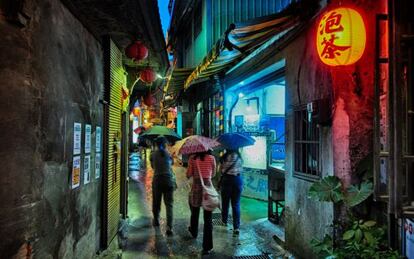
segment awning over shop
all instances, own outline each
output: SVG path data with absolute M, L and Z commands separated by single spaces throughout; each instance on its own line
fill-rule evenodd
M 261 46 L 265 42 L 279 34 L 281 36 L 285 34 L 293 28 L 299 23 L 299 17 L 293 13 L 290 9 L 287 9 L 280 13 L 269 16 L 258 18 L 247 22 L 235 24 L 235 28 L 231 25 L 221 38 L 210 51 L 200 64 L 196 67 L 186 79 L 184 85 L 184 90 L 188 89 L 190 85 L 199 81 L 226 70 Z
M 170 67 L 171 71 L 168 72 L 168 74 L 166 82 L 163 89 L 164 93 L 164 100 L 165 104 L 176 101 L 177 96 L 184 87 L 184 83 L 185 81 L 194 69 L 193 67 L 191 68 L 180 68 Z M 172 98 L 170 99 L 167 98 Z

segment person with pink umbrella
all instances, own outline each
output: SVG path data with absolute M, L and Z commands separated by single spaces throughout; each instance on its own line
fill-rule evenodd
M 187 177 L 193 179 L 192 186 L 189 195 L 189 204 L 191 212 L 190 224 L 188 230 L 193 238 L 196 238 L 198 234 L 198 224 L 200 209 L 202 205 L 203 194 L 202 189 L 202 183 L 206 186 L 212 186 L 211 178 L 216 174 L 216 162 L 215 158 L 210 151 L 213 147 L 220 145 L 218 142 L 212 139 L 201 136 L 194 135 L 177 142 L 175 148 L 179 154 L 193 154 L 189 157 L 187 172 Z M 213 248 L 213 236 L 212 211 L 210 211 L 203 209 L 204 224 L 203 235 L 203 248 L 202 253 L 203 255 L 210 254 Z

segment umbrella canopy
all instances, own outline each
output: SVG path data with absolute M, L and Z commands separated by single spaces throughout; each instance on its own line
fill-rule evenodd
M 246 135 L 239 133 L 227 133 L 220 135 L 216 140 L 226 148 L 229 149 L 236 149 L 247 146 L 254 145 L 255 141 L 251 136 Z
M 194 135 L 187 137 L 179 141 L 173 146 L 172 151 L 172 152 L 182 154 L 191 154 L 201 152 L 205 152 L 211 149 L 220 145 L 220 143 L 213 139 L 206 137 L 197 135 Z
M 169 142 L 173 142 L 182 139 L 176 132 L 171 129 L 164 126 L 153 126 L 142 134 L 140 137 L 145 138 L 150 140 L 154 140 L 157 137 L 161 135 L 163 135 Z

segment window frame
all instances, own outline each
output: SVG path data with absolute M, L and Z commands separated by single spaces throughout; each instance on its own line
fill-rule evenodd
M 321 159 L 321 129 L 316 123 L 308 122 L 308 125 L 314 126 L 317 134 L 317 140 L 313 140 L 303 139 L 298 140 L 296 135 L 300 126 L 303 130 L 303 124 L 297 125 L 298 120 L 297 115 L 299 113 L 303 113 L 307 114 L 306 104 L 298 105 L 298 106 L 294 107 L 293 112 L 293 122 L 294 126 L 293 137 L 293 163 L 294 161 L 293 168 L 293 176 L 297 178 L 305 180 L 314 182 L 320 180 L 322 177 Z M 304 145 L 310 144 L 311 145 L 317 145 L 317 169 L 316 174 L 312 174 L 307 172 L 297 171 L 297 144 Z M 308 152 L 305 147 L 305 154 L 307 157 L 309 150 Z M 303 118 L 301 114 L 301 119 Z M 304 165 L 302 163 L 301 167 Z

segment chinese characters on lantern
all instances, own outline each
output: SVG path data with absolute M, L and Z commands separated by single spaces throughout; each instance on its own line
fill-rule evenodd
M 316 43 L 319 56 L 323 63 L 333 66 L 354 64 L 361 57 L 365 48 L 366 37 L 365 32 L 365 26 L 361 16 L 358 12 L 350 8 L 337 8 L 337 9 L 327 12 L 322 18 L 319 23 L 317 33 L 317 39 Z
M 324 35 L 323 40 L 321 44 L 324 45 L 323 50 L 321 55 L 325 58 L 333 59 L 337 56 L 341 55 L 341 52 L 346 50 L 350 48 L 350 46 L 341 46 L 335 45 L 335 40 L 339 38 L 335 33 L 338 32 L 342 32 L 344 29 L 341 23 L 341 19 L 342 15 L 335 12 L 332 12 L 326 20 L 320 24 L 321 29 L 320 31 L 320 35 Z M 325 36 L 329 35 L 331 37 L 327 40 Z

